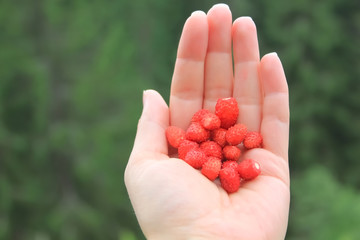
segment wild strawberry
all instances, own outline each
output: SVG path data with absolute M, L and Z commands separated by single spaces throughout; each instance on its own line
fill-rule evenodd
M 210 180 L 212 181 L 216 179 L 218 177 L 221 167 L 221 159 L 214 157 L 208 157 L 207 161 L 203 164 L 202 168 L 201 173 L 205 176 Z
M 241 150 L 238 147 L 234 146 L 225 146 L 223 149 L 223 154 L 225 159 L 228 160 L 237 161 L 239 158 L 241 154 Z
M 216 142 L 222 147 L 224 147 L 226 144 L 226 134 L 227 130 L 222 128 L 220 128 L 218 129 L 212 130 L 211 133 L 211 139 Z
M 218 99 L 218 100 L 215 107 L 215 114 L 220 118 L 221 122 L 221 127 L 226 129 L 230 127 L 236 123 L 239 113 L 238 103 L 237 103 L 236 99 L 231 97 L 232 98 L 224 98 Z
M 199 148 L 199 144 L 193 141 L 187 140 L 185 140 L 181 142 L 179 146 L 178 151 L 179 158 L 184 160 L 186 155 L 190 150 L 194 149 Z
M 203 118 L 203 116 L 209 113 L 212 113 L 207 109 L 201 109 L 197 111 L 193 116 L 191 120 L 191 122 L 200 122 Z
M 239 163 L 239 164 L 237 168 L 240 177 L 246 180 L 251 180 L 255 178 L 261 173 L 260 164 L 257 162 L 251 159 L 246 159 Z
M 241 183 L 241 180 L 239 174 L 236 169 L 235 169 L 231 167 L 225 167 L 227 168 L 222 168 L 219 173 L 219 178 L 222 186 L 224 190 L 230 193 L 236 192 L 239 188 Z
M 184 139 L 185 141 L 185 131 L 182 129 L 178 127 L 174 126 L 170 126 L 166 129 L 165 134 L 166 132 L 166 137 L 170 145 L 174 147 L 174 148 L 178 148 L 180 144 Z
M 215 108 L 215 114 L 206 109 L 201 109 L 194 114 L 191 120 L 190 125 L 186 131 L 174 126 L 170 126 L 166 129 L 165 134 L 170 146 L 178 149 L 179 158 L 184 160 L 188 164 L 197 169 L 201 169 L 202 174 L 212 181 L 219 177 L 221 185 L 228 193 L 236 192 L 239 188 L 243 181 L 250 180 L 256 178 L 261 172 L 259 163 L 251 159 L 247 159 L 238 164 L 237 160 L 240 158 L 241 150 L 237 145 L 243 143 L 245 149 L 261 147 L 263 139 L 259 132 L 248 132 L 246 126 L 242 124 L 236 124 L 239 113 L 238 105 L 234 97 L 218 99 Z
M 212 113 L 208 113 L 202 116 L 201 123 L 204 128 L 208 130 L 212 130 L 220 128 L 221 122 L 218 116 Z
M 236 161 L 228 160 L 229 161 L 224 161 L 222 164 L 222 168 L 226 168 L 229 167 L 233 168 L 237 170 L 238 168 L 238 163 Z
M 199 122 L 192 122 L 186 132 L 186 139 L 200 143 L 205 141 L 209 139 L 210 135 L 210 132 L 204 128 L 202 126 Z
M 197 169 L 200 169 L 205 162 L 206 162 L 207 158 L 206 154 L 200 149 L 199 148 L 197 149 L 193 149 L 188 152 L 185 157 L 184 161 L 188 163 L 191 166 Z
M 229 128 L 226 133 L 226 141 L 231 145 L 237 145 L 241 143 L 244 139 L 247 133 L 247 127 L 243 124 L 235 124 L 235 125 Z
M 248 132 L 245 137 L 243 142 L 244 146 L 248 149 L 257 148 L 261 147 L 263 139 L 260 133 L 258 132 L 252 131 L 254 132 Z
M 222 159 L 222 150 L 221 146 L 216 143 L 217 142 L 211 141 L 206 141 L 202 143 L 201 142 L 200 147 L 205 153 L 208 157 L 212 156 L 217 158 Z

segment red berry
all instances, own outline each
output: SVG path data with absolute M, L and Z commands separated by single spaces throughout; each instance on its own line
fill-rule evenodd
M 221 122 L 221 127 L 226 129 L 230 127 L 236 123 L 239 113 L 238 103 L 237 103 L 236 99 L 231 97 L 232 98 L 222 98 L 218 99 L 218 100 L 215 107 L 215 114 L 220 118 Z
M 220 180 L 222 188 L 229 193 L 231 193 L 235 192 L 239 189 L 241 182 L 239 174 L 236 169 L 235 169 L 231 167 L 227 167 L 220 170 L 219 175 Z
M 241 151 L 238 145 L 243 143 L 245 149 L 261 147 L 263 140 L 260 132 L 248 132 L 246 126 L 242 124 L 236 124 L 239 113 L 238 103 L 234 97 L 218 99 L 215 108 L 215 114 L 206 109 L 201 109 L 194 114 L 191 120 L 190 125 L 186 131 L 180 128 L 174 126 L 170 126 L 166 129 L 165 134 L 170 146 L 178 149 L 178 157 L 196 169 L 201 169 L 202 174 L 212 181 L 219 177 L 221 185 L 226 192 L 232 193 L 238 190 L 243 181 L 250 180 L 256 178 L 261 172 L 259 163 L 251 159 L 247 159 L 238 164 L 237 161 L 240 157 Z
M 214 180 L 218 177 L 221 167 L 221 159 L 214 157 L 208 157 L 207 161 L 203 164 L 202 168 L 201 173 L 208 178 L 208 179 L 213 181 Z
M 241 150 L 238 147 L 234 146 L 225 146 L 223 149 L 223 154 L 225 159 L 228 160 L 237 161 L 239 158 L 241 154 Z
M 184 160 L 186 155 L 190 150 L 195 149 L 199 147 L 199 144 L 195 142 L 189 140 L 185 140 L 181 142 L 179 146 L 178 151 L 179 158 Z
M 202 116 L 204 117 L 201 119 L 201 123 L 204 128 L 210 130 L 212 130 L 220 128 L 221 122 L 218 116 L 212 113 L 208 113 Z
M 196 112 L 193 116 L 191 120 L 191 122 L 200 122 L 202 120 L 203 116 L 209 113 L 212 113 L 207 109 L 200 109 L 200 110 Z
M 211 141 L 206 141 L 202 143 L 201 142 L 200 147 L 205 153 L 208 157 L 212 156 L 217 158 L 222 159 L 222 150 L 221 146 L 216 143 L 217 142 Z
M 184 139 L 185 141 L 185 131 L 182 129 L 178 127 L 174 126 L 170 126 L 166 129 L 165 134 L 166 132 L 166 137 L 170 145 L 174 147 L 174 148 L 178 148 L 180 144 Z
M 229 128 L 226 133 L 226 141 L 231 145 L 237 145 L 241 143 L 244 139 L 247 133 L 247 127 L 243 124 L 235 124 L 235 125 Z
M 197 149 L 193 149 L 188 152 L 185 157 L 184 161 L 188 163 L 191 166 L 197 169 L 200 169 L 205 162 L 206 162 L 207 158 L 206 154 L 200 149 L 199 148 Z
M 223 162 L 222 164 L 222 168 L 226 168 L 229 167 L 233 168 L 237 170 L 238 168 L 238 163 L 235 161 L 228 160 L 228 161 Z
M 226 144 L 226 134 L 227 130 L 222 128 L 218 128 L 220 129 L 216 129 L 212 131 L 211 132 L 211 139 L 216 142 L 222 147 L 224 147 Z
M 255 178 L 261 173 L 260 164 L 257 162 L 251 159 L 246 159 L 239 163 L 239 164 L 237 169 L 240 176 L 242 178 L 246 180 L 251 180 Z
M 260 133 L 258 132 L 252 131 L 254 132 L 249 132 L 247 133 L 243 142 L 244 146 L 248 149 L 256 148 L 260 148 L 262 144 L 263 139 Z
M 199 122 L 192 122 L 186 132 L 186 139 L 200 143 L 205 141 L 209 139 L 210 135 L 210 132 L 204 128 L 202 126 Z

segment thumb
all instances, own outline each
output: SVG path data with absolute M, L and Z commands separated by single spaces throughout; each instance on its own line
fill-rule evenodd
M 168 150 L 167 141 L 165 135 L 165 131 L 169 124 L 169 110 L 167 105 L 159 93 L 153 90 L 147 90 L 143 92 L 143 111 L 138 123 L 137 132 L 131 156 L 129 162 L 134 160 L 134 162 L 143 160 L 148 157 L 155 158 L 163 157 L 168 155 Z

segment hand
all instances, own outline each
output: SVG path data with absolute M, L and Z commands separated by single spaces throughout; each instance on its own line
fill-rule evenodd
M 254 22 L 248 17 L 240 17 L 232 24 L 231 12 L 225 4 L 218 4 L 209 10 L 207 15 L 199 11 L 194 12 L 185 23 L 179 45 L 171 88 L 170 109 L 159 94 L 152 90 L 145 91 L 143 112 L 138 124 L 138 129 L 133 149 L 125 173 L 125 183 L 139 223 L 145 235 L 149 239 L 284 239 L 287 227 L 289 206 L 289 179 L 288 154 L 289 116 L 288 89 L 281 62 L 275 53 L 267 54 L 260 61 L 256 29 Z M 238 122 L 244 123 L 252 131 L 260 131 L 263 136 L 263 148 L 246 151 L 241 158 L 252 158 L 259 162 L 262 168 L 262 173 L 257 179 L 244 183 L 236 193 L 229 194 L 222 189 L 218 182 L 212 182 L 182 160 L 168 156 L 169 152 L 164 130 L 171 124 L 186 129 L 193 114 L 202 107 L 213 111 L 217 98 L 234 96 L 238 100 L 240 112 Z M 232 62 L 232 43 L 235 70 L 233 75 Z

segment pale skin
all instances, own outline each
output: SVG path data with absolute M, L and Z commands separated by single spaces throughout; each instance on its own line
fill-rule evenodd
M 256 28 L 251 18 L 241 17 L 232 22 L 231 10 L 224 4 L 219 4 L 212 7 L 207 14 L 200 11 L 194 12 L 185 22 L 178 49 L 174 72 L 171 85 L 170 104 L 169 108 L 159 93 L 153 90 L 144 91 L 143 102 L 143 110 L 138 126 L 135 142 L 125 173 L 125 183 L 137 218 L 144 235 L 150 239 L 284 239 L 287 229 L 290 195 L 290 185 L 288 159 L 289 113 L 288 87 L 282 65 L 276 53 L 265 54 L 260 60 Z M 260 131 L 263 137 L 263 148 L 249 150 L 244 152 L 240 159 L 251 158 L 259 162 L 262 169 L 261 175 L 254 180 L 244 183 L 236 193 L 229 194 L 221 188 L 218 180 L 213 182 L 170 152 L 165 135 L 165 130 L 170 124 L 186 129 L 193 114 L 202 107 L 214 111 L 217 98 L 232 97 L 237 99 L 240 112 L 238 122 L 247 125 L 250 131 Z

